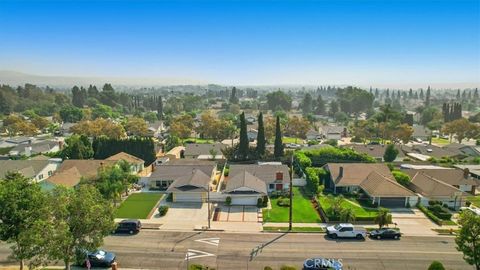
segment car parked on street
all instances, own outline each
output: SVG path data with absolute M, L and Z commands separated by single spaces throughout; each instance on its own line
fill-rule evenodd
M 347 223 L 340 223 L 342 224 L 338 224 L 331 226 L 326 227 L 327 232 L 327 236 L 328 236 L 334 239 L 337 238 L 352 238 L 363 239 L 366 237 L 367 233 L 365 228 L 356 226 L 353 226 L 353 224 Z
M 115 253 L 109 252 L 102 250 L 97 250 L 93 252 L 87 252 L 86 257 L 88 258 L 84 261 L 83 266 L 87 268 L 89 263 L 91 267 L 111 267 L 114 262 L 115 262 L 116 258 L 116 257 Z
M 117 224 L 117 226 L 114 232 L 115 234 L 119 234 L 126 233 L 131 234 L 138 233 L 141 229 L 141 222 L 138 220 L 128 219 L 130 220 L 123 220 Z
M 369 235 L 371 238 L 378 239 L 398 239 L 402 236 L 401 235 L 400 231 L 395 229 L 389 228 L 383 228 L 375 230 L 374 230 L 369 233 Z

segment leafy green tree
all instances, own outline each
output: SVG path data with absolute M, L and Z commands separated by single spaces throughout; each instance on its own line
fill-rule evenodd
M 349 223 L 353 222 L 356 220 L 356 216 L 354 210 L 351 208 L 345 208 L 340 211 L 339 219 L 340 217 L 340 222 L 344 222 Z
M 282 140 L 282 135 L 280 123 L 280 118 L 281 117 L 277 116 L 276 123 L 275 135 L 274 152 L 274 156 L 275 158 L 279 158 L 283 156 L 284 154 L 284 148 Z
M 410 176 L 407 174 L 403 172 L 397 170 L 393 170 L 392 173 L 397 182 L 403 186 L 408 187 L 408 186 L 410 182 Z
M 263 114 L 261 111 L 258 116 L 258 124 L 257 143 L 256 150 L 259 156 L 263 156 L 265 155 L 266 145 L 265 130 L 263 120 Z
M 109 235 L 114 228 L 114 217 L 112 205 L 100 195 L 96 188 L 90 185 L 81 185 L 75 189 L 69 189 L 62 187 L 57 187 L 52 191 L 50 207 L 52 210 L 52 217 L 51 221 L 54 227 L 53 234 L 49 236 L 50 240 L 49 251 L 49 258 L 53 260 L 59 260 L 63 261 L 65 265 L 65 269 L 69 270 L 72 262 L 83 263 L 86 255 L 81 253 L 83 251 L 91 251 L 97 249 L 103 244 L 103 240 L 105 236 Z
M 339 113 L 339 106 L 337 101 L 336 100 L 332 100 L 330 103 L 329 114 L 330 116 L 334 116 L 338 111 Z
M 291 105 L 292 101 L 291 97 L 284 92 L 279 90 L 278 91 L 272 92 L 268 94 L 267 95 L 267 100 L 268 108 L 273 111 L 277 111 L 279 109 L 286 111 L 288 111 L 291 109 Z
M 139 136 L 147 136 L 148 134 L 148 128 L 147 124 L 144 119 L 137 117 L 132 117 L 127 119 L 127 121 L 124 126 L 125 130 L 126 131 L 128 135 Z
M 164 151 L 167 152 L 174 148 L 174 147 L 182 145 L 181 144 L 180 139 L 178 137 L 171 135 L 166 140 L 165 147 Z
M 236 87 L 233 87 L 231 93 L 229 101 L 232 104 L 238 104 L 239 102 L 239 98 L 237 96 L 237 91 Z
M 375 221 L 379 226 L 379 228 L 381 228 L 387 225 L 392 223 L 392 216 L 389 209 L 385 208 L 380 208 L 379 210 Z
M 158 96 L 157 107 L 157 116 L 159 120 L 163 119 L 163 101 L 161 95 L 159 98 Z
M 60 156 L 64 159 L 91 159 L 94 153 L 93 151 L 92 144 L 86 135 L 73 135 L 66 139 L 66 145 L 61 152 Z
M 81 90 L 78 86 L 74 86 L 71 91 L 72 91 L 72 104 L 77 107 L 82 109 L 86 102 L 87 96 L 86 90 L 82 88 Z
M 438 261 L 433 261 L 430 265 L 428 269 L 429 270 L 445 270 L 445 269 L 442 263 Z
M 396 158 L 399 152 L 393 144 L 388 144 L 386 148 L 384 153 L 383 158 L 385 162 L 393 162 Z
M 67 122 L 74 123 L 80 121 L 84 116 L 84 114 L 82 110 L 76 107 L 72 106 L 64 106 L 59 112 L 59 114 L 63 122 Z
M 134 183 L 138 182 L 138 176 L 132 174 L 131 168 L 131 164 L 123 160 L 122 160 L 111 166 L 104 167 L 100 169 L 96 178 L 93 182 L 95 186 L 104 197 L 105 199 L 112 200 L 115 205 L 120 199 L 122 192 L 128 193 L 128 188 Z
M 12 111 L 12 107 L 10 103 L 9 103 L 1 91 L 0 93 L 0 113 L 3 114 L 8 114 Z
M 306 115 L 310 114 L 313 110 L 313 99 L 310 93 L 306 93 L 308 94 L 305 94 L 304 98 L 301 104 L 302 108 L 302 111 L 304 115 Z
M 22 270 L 26 261 L 29 261 L 30 267 L 37 266 L 41 263 L 44 256 L 43 239 L 38 237 L 41 233 L 38 224 L 47 219 L 46 197 L 38 184 L 34 183 L 19 173 L 8 173 L 0 183 L 0 240 L 6 242 L 11 245 L 12 253 L 10 257 L 20 262 L 20 269 Z
M 470 211 L 462 211 L 459 218 L 458 223 L 460 225 L 460 229 L 456 237 L 455 241 L 457 246 L 457 250 L 462 252 L 464 260 L 470 265 L 474 265 L 477 270 L 480 270 L 480 217 L 474 213 Z

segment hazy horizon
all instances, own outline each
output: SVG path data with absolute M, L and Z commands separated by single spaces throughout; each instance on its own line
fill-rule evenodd
M 478 87 L 480 83 L 480 2 L 475 0 L 453 1 L 392 1 L 384 2 L 372 0 L 350 1 L 80 1 L 7 1 L 0 1 L 0 33 L 5 42 L 0 43 L 0 69 L 40 76 L 96 78 L 117 78 L 121 81 L 143 82 L 147 85 L 167 80 L 181 83 L 233 85 L 353 85 L 364 87 L 417 88 L 431 86 L 435 88 L 455 88 Z

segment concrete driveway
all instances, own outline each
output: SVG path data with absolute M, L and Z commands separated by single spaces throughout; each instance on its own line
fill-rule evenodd
M 220 210 L 217 221 L 226 222 L 258 222 L 258 208 L 254 206 L 233 206 L 219 205 Z
M 151 222 L 158 223 L 162 224 L 160 229 L 165 230 L 190 230 L 194 229 L 198 225 L 204 226 L 209 222 L 207 221 L 208 215 L 208 208 L 206 203 L 194 203 L 172 202 L 166 202 L 164 201 L 160 204 L 169 206 L 169 210 L 165 216 L 160 217 L 157 212 L 150 220 Z
M 434 223 L 423 214 L 420 210 L 411 208 L 413 209 L 392 209 L 392 216 L 393 222 L 397 224 L 403 234 L 411 236 L 433 236 L 438 234 L 431 229 L 442 228 Z

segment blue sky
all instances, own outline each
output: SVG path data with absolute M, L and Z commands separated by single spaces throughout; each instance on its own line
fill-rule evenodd
M 226 84 L 350 84 L 367 85 L 450 84 L 461 83 L 480 84 L 480 1 L 366 1 L 133 1 L 0 1 L 0 70 L 12 70 L 43 75 L 141 77 L 168 77 L 187 78 Z

